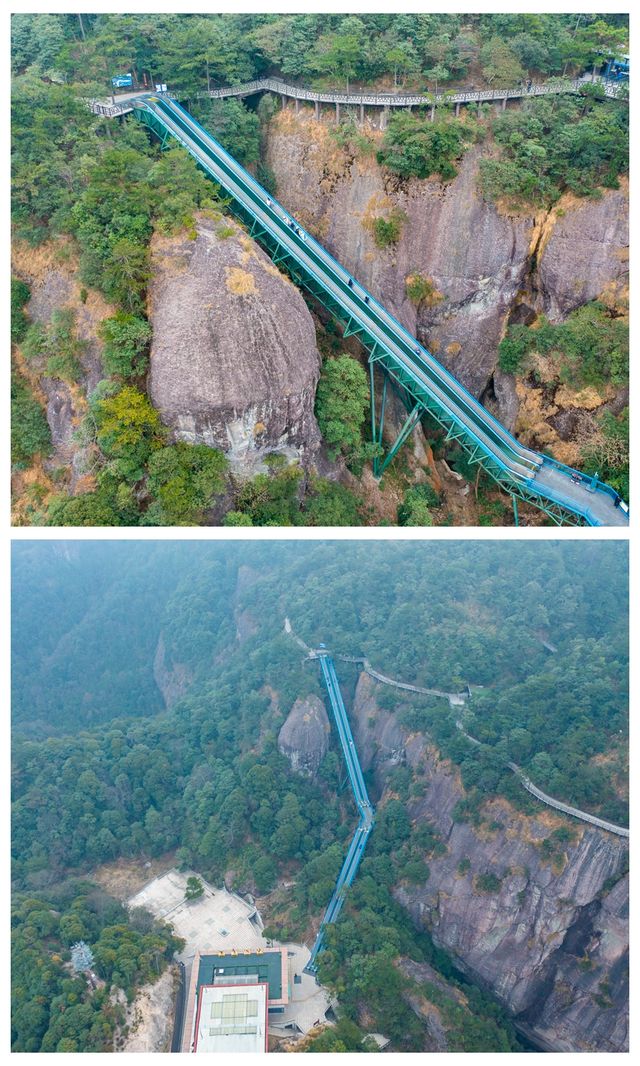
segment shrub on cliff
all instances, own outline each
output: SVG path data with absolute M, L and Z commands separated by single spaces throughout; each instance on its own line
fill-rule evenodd
M 144 475 L 144 468 L 153 451 L 162 446 L 166 432 L 162 426 L 157 412 L 143 393 L 132 387 L 126 386 L 113 395 L 106 398 L 96 404 L 94 415 L 97 429 L 97 442 L 109 460 L 113 473 L 129 482 L 139 481 Z
M 481 893 L 492 894 L 499 892 L 502 883 L 500 878 L 496 875 L 492 873 L 485 873 L 477 876 L 475 880 L 475 886 L 477 891 Z
M 427 484 L 420 484 L 409 488 L 405 493 L 404 498 L 397 510 L 398 522 L 400 526 L 428 526 L 433 525 L 433 518 L 430 512 L 429 508 L 439 506 L 440 498 L 431 485 Z
M 303 507 L 302 520 L 305 525 L 316 526 L 354 526 L 360 524 L 359 506 L 361 501 L 346 487 L 321 478 L 315 478 L 312 484 L 311 492 L 305 501 Z
M 502 150 L 499 158 L 485 158 L 480 161 L 479 178 L 481 192 L 486 199 L 493 201 L 504 199 L 515 208 L 526 206 L 552 206 L 566 189 L 579 196 L 597 196 L 598 186 L 617 187 L 617 176 L 628 172 L 628 109 L 621 103 L 569 96 L 526 100 L 521 109 L 507 111 L 493 119 L 493 137 Z
M 114 316 L 110 317 L 101 322 L 100 335 L 104 342 L 102 357 L 104 368 L 109 375 L 118 375 L 124 378 L 138 376 L 145 371 L 148 360 L 146 352 L 151 336 L 151 328 L 145 319 L 129 313 L 119 312 Z
M 304 472 L 296 465 L 292 465 L 279 472 L 258 475 L 254 478 L 243 483 L 238 490 L 235 508 L 232 514 L 243 513 L 249 516 L 251 524 L 260 526 L 275 525 L 289 526 L 298 524 L 300 484 Z M 226 524 L 240 525 L 246 523 L 235 520 Z
M 192 445 L 182 441 L 153 452 L 150 457 L 148 466 L 147 489 L 154 499 L 145 516 L 145 525 L 192 525 L 201 523 L 205 511 L 212 503 L 215 496 L 224 490 L 227 461 L 222 452 L 204 445 Z
M 438 291 L 432 279 L 418 272 L 408 275 L 405 279 L 405 290 L 408 297 L 414 304 L 418 305 L 424 301 L 429 307 L 440 302 L 444 299 L 443 295 Z
M 519 325 L 512 326 L 499 346 L 500 368 L 505 371 L 515 373 L 526 369 L 526 357 L 532 352 L 553 353 L 558 361 L 560 379 L 577 388 L 587 385 L 596 386 L 610 381 L 616 385 L 624 385 L 628 376 L 629 344 L 628 322 L 625 316 L 620 316 L 598 301 L 592 301 L 573 311 L 563 323 L 553 325 L 542 315 L 535 328 Z
M 341 453 L 350 464 L 361 462 L 363 451 L 363 429 L 369 401 L 369 389 L 366 372 L 356 360 L 346 354 L 327 361 L 323 365 L 316 395 L 316 414 L 321 432 L 328 446 L 329 455 L 333 460 Z
M 24 282 L 17 278 L 11 277 L 11 339 L 12 343 L 19 343 L 24 336 L 28 328 L 29 322 L 25 314 L 23 309 L 30 297 L 30 291 L 28 286 Z
M 63 308 L 53 312 L 50 323 L 46 327 L 39 323 L 32 323 L 24 335 L 22 350 L 25 357 L 39 371 L 68 382 L 78 382 L 82 373 L 81 357 L 86 350 L 88 344 L 77 335 L 75 310 L 68 308 Z
M 11 376 L 11 460 L 13 464 L 25 465 L 37 454 L 48 454 L 51 448 L 51 436 L 44 410 L 33 395 L 25 378 L 15 370 Z
M 461 157 L 474 138 L 473 128 L 470 124 L 453 119 L 441 118 L 432 123 L 425 114 L 414 114 L 401 111 L 391 116 L 381 147 L 377 154 L 378 162 L 393 172 L 407 178 L 413 176 L 424 179 L 436 174 L 442 181 L 450 180 L 456 176 L 455 160 Z
M 407 217 L 405 213 L 396 209 L 391 212 L 390 218 L 377 217 L 372 220 L 371 226 L 376 247 L 383 248 L 396 243 L 400 238 L 402 226 Z

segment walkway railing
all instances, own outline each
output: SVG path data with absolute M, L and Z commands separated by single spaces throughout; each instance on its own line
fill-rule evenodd
M 629 828 L 621 827 L 557 800 L 536 787 L 517 764 L 509 761 L 508 766 L 518 777 L 521 783 L 526 790 L 540 801 L 557 810 L 622 837 L 629 838 Z
M 602 85 L 608 97 L 625 99 L 628 92 L 627 86 L 598 76 L 594 80 L 590 75 L 575 79 L 557 78 L 529 84 L 525 82 L 510 88 L 477 90 L 473 88 L 457 90 L 441 90 L 437 93 L 375 92 L 370 91 L 360 92 L 333 90 L 317 91 L 293 85 L 277 78 L 256 79 L 239 85 L 232 85 L 190 94 L 196 97 L 208 96 L 213 99 L 250 96 L 262 92 L 268 92 L 298 101 L 358 107 L 372 106 L 382 108 L 400 107 L 456 105 L 475 103 L 492 103 L 514 99 L 565 93 L 577 93 L 586 84 L 596 83 Z M 133 111 L 133 99 L 149 91 L 140 89 L 140 93 L 117 97 L 111 102 L 93 99 L 85 102 L 95 114 L 111 118 Z M 165 91 L 161 96 L 173 99 L 190 95 L 185 92 Z
M 515 87 L 480 90 L 471 89 L 453 90 L 441 90 L 436 93 L 404 93 L 360 92 L 332 90 L 317 91 L 293 85 L 276 78 L 257 79 L 240 85 L 223 87 L 210 90 L 205 94 L 214 99 L 236 96 L 246 96 L 265 91 L 301 101 L 359 106 L 396 107 L 431 106 L 449 103 L 454 104 L 493 102 L 505 99 L 565 93 L 577 93 L 587 83 L 593 82 L 590 76 L 586 78 L 567 79 L 560 78 L 529 84 L 525 82 Z M 604 85 L 605 91 L 610 96 L 625 95 L 621 86 L 597 77 L 594 82 Z

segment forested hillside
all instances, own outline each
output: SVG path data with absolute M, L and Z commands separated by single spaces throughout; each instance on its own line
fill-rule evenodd
M 301 663 L 299 648 L 283 633 L 284 616 L 311 646 L 324 641 L 341 654 L 364 655 L 383 673 L 422 686 L 457 691 L 469 684 L 478 687 L 467 711 L 474 735 L 525 766 L 545 768 L 543 787 L 552 779 L 565 793 L 600 804 L 612 796 L 606 773 L 593 768 L 594 779 L 582 792 L 577 771 L 586 758 L 612 749 L 626 733 L 627 583 L 624 545 L 606 543 L 432 544 L 223 544 L 87 543 L 17 545 L 14 555 L 14 729 L 32 737 L 69 733 L 128 715 L 151 716 L 165 729 L 161 697 L 153 678 L 153 662 L 161 633 L 168 668 L 180 663 L 194 680 L 181 706 L 204 715 L 208 693 L 219 705 L 208 726 L 239 751 L 249 751 L 268 702 L 263 685 L 277 690 L 281 711 L 286 713 L 303 687 L 320 692 L 314 671 Z M 413 721 L 447 732 L 456 728 L 440 707 L 434 721 L 428 697 L 414 697 Z M 235 635 L 238 618 L 247 629 L 240 649 Z M 408 701 L 405 694 L 394 692 L 383 697 L 391 704 Z M 151 724 L 130 725 L 141 737 Z M 64 757 L 66 740 L 50 746 Z M 343 666 L 348 681 L 354 668 Z
M 126 982 L 102 951 L 104 938 L 131 935 L 102 928 L 113 922 L 110 910 L 91 918 L 91 890 L 71 887 L 63 907 L 57 904 L 56 885 L 117 857 L 151 858 L 176 849 L 176 859 L 219 884 L 227 876 L 239 890 L 267 894 L 295 870 L 294 884 L 270 909 L 273 936 L 303 939 L 328 898 L 354 818 L 334 740 L 314 777 L 299 776 L 277 747 L 278 734 L 296 698 L 322 694 L 317 668 L 283 630 L 284 617 L 311 646 L 323 640 L 338 654 L 366 655 L 377 669 L 402 681 L 452 690 L 478 685 L 464 710 L 464 727 L 484 742 L 478 748 L 465 741 L 446 702 L 380 687 L 378 711 L 439 749 L 461 771 L 464 788 L 454 818 L 487 833 L 499 826 L 485 805 L 504 796 L 515 818 L 541 810 L 504 765 L 515 759 L 540 786 L 595 813 L 623 822 L 626 773 L 627 578 L 625 544 L 614 542 L 491 543 L 199 542 L 21 542 L 14 546 L 13 594 L 14 614 L 13 876 L 16 889 L 16 949 L 21 960 L 26 936 L 41 956 L 64 959 L 70 937 L 86 936 L 95 946 L 100 978 L 129 990 L 138 979 L 132 971 Z M 375 1025 L 405 1051 L 420 1048 L 424 1030 L 409 1005 L 415 981 L 399 972 L 382 987 L 379 967 L 397 955 L 433 967 L 455 985 L 462 977 L 425 934 L 416 938 L 393 886 L 420 886 L 447 848 L 431 814 L 415 819 L 408 813 L 426 789 L 419 768 L 401 764 L 391 768 L 362 872 L 321 966 L 322 979 L 338 990 L 348 1017 L 362 1022 L 361 999 L 376 999 Z M 93 1048 L 109 1038 L 117 1019 L 100 1000 L 76 1023 L 92 1032 L 80 1038 L 49 1024 L 49 997 L 75 991 L 54 967 L 35 1030 L 24 1002 L 43 994 L 41 986 L 21 977 L 14 989 L 19 1011 L 16 1050 L 67 1048 L 58 1041 L 74 1038 Z M 499 1010 L 467 987 L 464 1010 L 436 988 L 431 991 L 449 1019 L 451 1048 L 461 1050 L 509 1050 L 515 1038 Z M 165 711 L 152 666 L 162 643 L 165 681 L 176 670 L 187 686 Z M 574 822 L 540 842 L 543 861 L 556 863 L 579 839 Z M 338 661 L 341 682 L 350 708 L 357 676 L 355 666 Z M 373 952 L 370 967 L 353 951 L 354 938 Z M 500 879 L 479 879 L 478 891 L 496 892 Z M 376 802 L 380 785 L 371 774 L 368 782 Z
M 211 220 L 222 239 L 230 237 L 220 193 L 178 146 L 163 153 L 130 116 L 121 122 L 102 121 L 86 109 L 86 97 L 107 98 L 112 74 L 129 70 L 140 89 L 166 80 L 210 131 L 271 190 L 277 193 L 275 172 L 266 159 L 269 123 L 280 106 L 273 96 L 254 104 L 198 96 L 212 87 L 272 74 L 319 87 L 353 85 L 426 92 L 466 85 L 492 88 L 600 69 L 603 55 L 626 49 L 626 16 L 606 15 L 65 15 L 31 14 L 12 16 L 13 120 L 12 222 L 14 239 L 12 429 L 16 523 L 65 525 L 264 525 L 449 524 L 455 520 L 436 483 L 423 494 L 400 460 L 389 474 L 389 499 L 373 508 L 360 478 L 374 451 L 367 423 L 367 374 L 332 322 L 316 325 L 323 364 L 315 412 L 334 471 L 325 465 L 321 476 L 274 460 L 266 471 L 239 484 L 224 453 L 201 440 L 176 442 L 150 400 L 148 372 L 152 333 L 148 304 L 154 273 L 151 237 L 197 236 L 197 219 Z M 549 210 L 564 196 L 596 200 L 628 171 L 627 104 L 605 99 L 598 86 L 586 86 L 580 96 L 526 101 L 502 116 L 481 105 L 459 118 L 445 105 L 435 115 L 397 113 L 382 137 L 357 128 L 347 109 L 332 137 L 356 159 L 375 155 L 389 181 L 453 180 L 468 150 L 485 142 L 493 147 L 478 171 L 478 194 L 486 203 L 517 212 Z M 626 382 L 628 355 L 624 299 L 610 295 L 604 302 L 590 301 L 581 320 L 544 335 L 544 350 L 577 389 L 597 384 L 609 400 Z M 599 468 L 627 496 L 627 425 L 624 400 L 591 417 L 589 442 L 572 460 L 592 472 Z M 541 375 L 536 339 L 526 323 L 508 335 L 499 354 L 502 370 Z M 401 211 L 371 219 L 379 256 L 394 248 L 404 223 Z M 406 276 L 408 298 L 423 311 L 442 296 L 419 270 Z M 476 520 L 488 524 L 509 519 L 484 483 Z M 55 297 L 33 300 L 45 275 L 54 277 Z M 427 419 L 424 426 L 428 439 L 441 448 L 439 429 Z

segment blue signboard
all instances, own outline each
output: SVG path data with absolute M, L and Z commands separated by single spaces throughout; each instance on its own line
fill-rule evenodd
M 111 80 L 114 88 L 121 87 L 129 87 L 133 86 L 133 79 L 131 74 L 126 74 L 128 75 L 124 75 L 113 77 Z

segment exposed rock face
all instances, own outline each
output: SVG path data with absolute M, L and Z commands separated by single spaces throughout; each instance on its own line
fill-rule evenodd
M 532 1033 L 541 1044 L 550 1050 L 571 1051 L 576 1048 L 576 1034 L 580 1034 L 578 1050 L 601 1050 L 618 1052 L 626 1049 L 628 1042 L 628 1010 L 625 1006 L 628 994 L 628 908 L 629 890 L 628 877 L 624 877 L 595 905 L 586 909 L 583 922 L 579 921 L 566 939 L 571 938 L 570 950 L 561 951 L 554 960 L 556 966 L 553 986 L 548 997 L 527 1012 L 523 1029 Z M 577 957 L 583 950 L 583 960 L 589 959 L 592 967 L 586 970 Z
M 299 292 L 237 225 L 225 219 L 223 224 L 200 218 L 196 238 L 153 239 L 153 279 L 150 292 L 150 318 L 154 329 L 148 392 L 176 439 L 223 448 L 236 472 L 253 472 L 267 453 L 279 452 L 290 458 L 309 459 L 319 447 L 320 437 L 312 410 L 320 364 L 313 321 Z M 235 234 L 224 237 L 231 227 Z
M 497 348 L 511 311 L 523 288 L 535 293 L 536 310 L 543 310 L 554 320 L 623 281 L 626 273 L 627 197 L 625 182 L 619 190 L 605 190 L 600 200 L 565 198 L 555 211 L 535 217 L 509 216 L 479 197 L 476 180 L 479 162 L 492 148 L 481 144 L 470 149 L 462 159 L 457 177 L 449 183 L 412 180 L 401 182 L 384 172 L 372 157 L 354 159 L 334 143 L 325 125 L 286 110 L 270 122 L 267 160 L 275 173 L 283 201 L 323 242 L 329 250 L 373 292 L 409 330 L 416 333 L 476 396 L 482 396 L 497 366 Z M 376 248 L 369 224 L 374 217 L 387 217 L 396 208 L 407 215 L 398 243 L 385 249 Z M 417 272 L 431 279 L 443 300 L 415 308 L 405 294 L 405 277 Z M 508 424 L 514 426 L 515 390 L 502 380 L 494 392 L 498 411 Z
M 154 678 L 163 697 L 166 707 L 169 708 L 185 695 L 192 680 L 192 674 L 190 670 L 185 664 L 177 663 L 168 664 L 166 658 L 166 649 L 162 632 L 158 640 L 153 667 Z
M 357 683 L 352 714 L 354 736 L 363 772 L 368 772 L 373 766 L 378 783 L 384 782 L 384 771 L 405 761 L 405 732 L 398 723 L 394 714 L 378 707 L 376 695 L 380 685 L 369 675 L 361 672 Z
M 408 1003 L 424 1024 L 426 1032 L 424 1051 L 431 1052 L 448 1052 L 456 1050 L 449 1045 L 447 1025 L 443 1018 L 442 1011 L 418 991 L 412 989 L 404 993 Z M 466 1004 L 465 998 L 461 991 L 445 981 L 439 973 L 426 963 L 419 963 L 407 958 L 402 958 L 399 963 L 400 971 L 419 985 L 426 984 L 433 985 L 446 997 L 464 1011 Z
M 426 885 L 400 885 L 394 890 L 396 897 L 409 911 L 417 926 L 428 928 L 436 944 L 446 950 L 462 970 L 492 991 L 507 1007 L 522 1030 L 544 1049 L 559 1051 L 624 1051 L 627 1047 L 628 1005 L 627 997 L 628 897 L 624 872 L 627 842 L 603 831 L 575 822 L 570 824 L 545 807 L 532 818 L 517 813 L 499 797 L 489 803 L 490 815 L 500 826 L 492 831 L 453 820 L 453 809 L 464 794 L 457 770 L 441 759 L 424 734 L 410 734 L 397 725 L 393 735 L 394 759 L 403 758 L 419 775 L 425 790 L 422 798 L 410 801 L 409 812 L 413 820 L 428 819 L 434 824 L 447 846 L 447 854 L 429 858 L 430 876 Z M 388 756 L 384 739 L 392 734 L 391 713 L 376 709 L 374 680 L 361 677 L 353 707 L 358 748 L 373 767 L 379 785 L 383 788 Z M 543 858 L 538 845 L 557 826 L 571 824 L 576 836 L 556 865 Z M 492 872 L 502 881 L 498 893 L 483 893 L 477 888 L 477 876 Z M 401 739 L 401 754 L 397 747 L 398 734 Z
M 307 776 L 315 775 L 328 748 L 329 742 L 330 725 L 323 702 L 315 694 L 296 700 L 278 736 L 278 747 L 281 753 L 287 757 L 294 771 Z
M 456 178 L 451 183 L 412 180 L 401 183 L 383 172 L 373 159 L 339 159 L 326 128 L 286 114 L 271 122 L 268 156 L 287 206 L 319 235 L 326 247 L 375 294 L 411 332 L 417 332 L 433 351 L 474 393 L 480 396 L 492 374 L 505 319 L 527 269 L 532 219 L 503 216 L 479 198 L 476 191 L 477 168 L 484 149 L 477 145 L 465 155 Z M 387 217 L 395 207 L 407 215 L 398 243 L 386 249 L 377 248 L 367 222 L 378 216 Z M 430 278 L 444 299 L 430 307 L 421 304 L 419 314 L 405 292 L 405 277 L 418 272 Z
M 78 386 L 71 386 L 65 381 L 47 376 L 42 368 L 32 367 L 32 373 L 38 376 L 38 383 L 46 403 L 46 414 L 51 433 L 53 454 L 44 464 L 46 471 L 68 466 L 69 472 L 68 490 L 72 493 L 87 490 L 86 476 L 91 464 L 90 448 L 76 442 L 74 436 L 86 408 L 86 398 L 104 377 L 101 358 L 103 343 L 99 336 L 100 323 L 116 311 L 98 292 L 84 290 L 79 279 L 76 257 L 65 238 L 43 244 L 34 255 L 34 249 L 19 240 L 12 245 L 12 270 L 29 285 L 32 295 L 25 309 L 30 320 L 48 327 L 54 312 L 67 308 L 74 310 L 77 336 L 86 344 L 79 360 L 83 374 Z
M 248 609 L 235 612 L 236 632 L 236 637 L 239 643 L 242 644 L 257 632 L 259 627 L 253 613 Z
M 236 626 L 236 638 L 241 645 L 257 632 L 259 627 L 254 614 L 250 608 L 241 609 L 238 602 L 244 591 L 253 585 L 260 575 L 257 570 L 245 565 L 241 565 L 238 570 L 235 594 L 234 615 Z
M 539 256 L 536 282 L 539 294 L 540 309 L 553 321 L 558 321 L 584 303 L 597 298 L 607 289 L 615 295 L 616 290 L 625 286 L 628 278 L 628 187 L 623 179 L 619 190 L 606 190 L 599 200 L 573 200 L 559 217 L 556 208 L 552 231 Z

